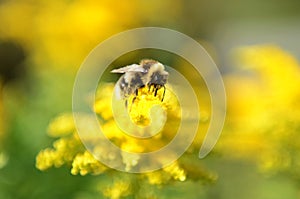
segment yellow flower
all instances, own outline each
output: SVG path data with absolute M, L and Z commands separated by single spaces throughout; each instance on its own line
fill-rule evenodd
M 202 167 L 197 174 L 198 167 L 196 166 L 189 170 L 188 168 L 190 164 L 180 163 L 179 159 L 170 165 L 156 171 L 143 174 L 129 174 L 129 178 L 122 177 L 122 172 L 118 172 L 114 171 L 98 161 L 95 157 L 101 157 L 113 162 L 117 165 L 123 165 L 125 171 L 129 172 L 135 167 L 139 165 L 140 157 L 139 153 L 144 153 L 158 150 L 163 147 L 171 141 L 177 132 L 180 122 L 180 106 L 173 92 L 171 87 L 167 87 L 164 100 L 162 102 L 163 92 L 163 87 L 155 97 L 151 88 L 140 88 L 137 96 L 132 96 L 127 100 L 129 101 L 127 109 L 125 109 L 125 103 L 121 100 L 121 105 L 129 115 L 132 123 L 141 126 L 148 125 L 149 121 L 151 125 L 160 125 L 161 120 L 167 116 L 165 124 L 158 134 L 148 139 L 143 139 L 135 138 L 127 134 L 120 129 L 114 117 L 112 103 L 114 85 L 106 83 L 99 87 L 96 97 L 96 101 L 92 106 L 99 116 L 99 121 L 103 132 L 107 138 L 121 149 L 119 153 L 98 142 L 95 136 L 96 131 L 89 122 L 90 117 L 79 116 L 86 134 L 80 136 L 80 138 L 96 146 L 91 151 L 87 151 L 81 142 L 78 135 L 71 115 L 67 114 L 62 114 L 52 121 L 49 126 L 49 135 L 58 138 L 54 143 L 52 148 L 48 148 L 42 151 L 37 155 L 36 162 L 36 167 L 41 170 L 45 170 L 51 167 L 59 167 L 63 165 L 70 166 L 72 175 L 85 175 L 89 174 L 98 175 L 105 173 L 113 173 L 113 177 L 121 175 L 121 177 L 111 185 L 101 190 L 105 196 L 112 198 L 119 198 L 134 193 L 136 188 L 136 181 L 153 186 L 167 184 L 173 181 L 177 181 L 182 182 L 188 180 L 188 174 L 191 173 L 192 179 L 202 179 L 209 180 L 213 179 L 204 174 Z M 161 106 L 161 112 L 151 112 L 152 106 Z M 159 157 L 159 161 L 164 162 L 164 157 Z M 154 197 L 151 191 L 147 195 Z M 196 156 L 189 156 L 197 160 Z M 126 153 L 123 151 L 136 153 Z
M 88 0 L 62 1 L 58 0 L 33 2 L 29 0 L 22 0 L 20 1 L 8 1 L 0 4 L 0 10 L 1 25 L 0 30 L 0 37 L 6 39 L 13 39 L 25 45 L 30 52 L 31 60 L 39 66 L 73 68 L 77 69 L 84 58 L 92 48 L 100 42 L 112 35 L 128 28 L 125 27 L 133 26 L 137 24 L 139 19 L 136 4 L 131 1 L 124 1 L 114 2 L 106 0 L 96 1 L 98 0 Z
M 80 141 L 80 140 L 76 134 L 75 134 L 68 137 L 63 137 L 59 139 L 53 143 L 53 148 L 47 148 L 39 153 L 36 158 L 36 167 L 41 170 L 45 170 L 53 166 L 55 167 L 59 167 L 65 164 L 70 165 L 73 161 L 77 154 L 83 151 L 84 151 L 83 147 Z
M 298 131 L 300 122 L 300 105 L 299 103 L 300 91 L 298 87 L 300 84 L 300 66 L 296 59 L 287 52 L 274 45 L 259 45 L 239 48 L 236 55 L 237 64 L 243 68 L 239 73 L 229 75 L 225 77 L 225 83 L 227 88 L 228 106 L 227 124 L 222 138 L 217 146 L 219 150 L 229 156 L 250 159 L 257 161 L 261 170 L 266 171 L 287 170 L 291 171 L 300 167 L 295 163 L 299 161 L 299 156 L 297 152 L 300 148 L 299 137 Z
M 132 95 L 128 100 L 129 114 L 132 121 L 138 125 L 142 126 L 146 126 L 150 124 L 152 122 L 149 116 L 150 116 L 150 109 L 154 107 L 152 106 L 158 105 L 162 105 L 166 110 L 166 107 L 162 102 L 163 95 L 164 89 L 159 89 L 158 93 L 157 91 L 157 96 L 154 96 L 154 87 L 150 86 L 152 87 L 144 87 L 140 89 L 139 88 L 138 95 L 136 96 Z M 154 120 L 158 122 L 162 120 L 163 120 L 163 113 L 157 110 L 153 112 L 152 118 L 157 118 Z M 177 103 L 175 103 L 171 105 L 175 105 Z M 168 100 L 168 105 L 170 102 Z M 165 99 L 166 102 L 168 99 Z M 156 125 L 160 125 L 158 124 L 153 124 Z
M 271 45 L 267 45 L 263 46 L 254 46 L 247 48 L 242 48 L 237 51 L 240 62 L 243 65 L 247 68 L 251 69 L 256 72 L 263 88 L 268 90 L 266 97 L 272 98 L 276 99 L 271 103 L 283 103 L 287 104 L 294 100 L 295 95 L 299 94 L 299 90 L 298 86 L 300 82 L 300 75 L 299 64 L 295 58 L 290 54 L 280 49 L 279 47 Z
M 153 21 L 155 25 L 163 20 L 167 23 L 173 21 L 173 18 L 179 14 L 181 10 L 181 2 L 177 0 L 175 1 L 167 0 L 163 3 L 149 2 L 144 2 L 136 0 L 125 0 L 116 2 L 107 0 L 81 0 L 63 1 L 59 0 L 47 1 L 42 1 L 21 0 L 17 1 L 5 1 L 0 4 L 0 16 L 1 20 L 0 35 L 0 39 L 12 39 L 24 45 L 30 53 L 30 59 L 39 67 L 72 69 L 71 68 L 77 69 L 80 65 L 87 54 L 100 42 L 119 32 L 135 27 L 140 26 L 142 21 Z M 168 15 L 160 15 L 164 10 L 168 10 Z M 171 2 L 172 4 L 172 9 L 168 9 Z
M 54 119 L 50 124 L 48 127 L 48 135 L 52 137 L 60 137 L 65 136 L 74 132 L 75 131 L 75 127 L 74 123 L 73 116 L 72 114 L 62 114 Z
M 164 127 L 159 133 L 152 137 L 155 141 L 156 144 L 153 144 L 153 140 L 141 139 L 137 139 L 130 136 L 125 133 L 120 129 L 113 116 L 113 112 L 111 104 L 111 100 L 113 96 L 113 84 L 107 84 L 104 86 L 100 86 L 100 92 L 95 103 L 94 109 L 105 122 L 103 124 L 102 129 L 106 137 L 110 139 L 123 150 L 136 153 L 154 151 L 159 149 L 167 143 L 174 137 L 180 121 L 180 109 L 179 104 L 171 90 L 167 89 L 165 94 L 165 98 L 162 102 L 163 92 L 163 88 L 158 91 L 157 96 L 154 96 L 153 91 L 145 87 L 138 90 L 138 95 L 129 97 L 128 102 L 127 110 L 129 114 L 131 121 L 140 126 L 148 126 L 151 120 L 152 126 L 164 125 L 160 123 L 164 120 L 165 115 L 164 110 L 168 117 Z M 157 109 L 153 111 L 150 110 L 156 105 L 162 106 L 162 111 Z M 129 121 L 121 119 L 120 123 L 125 123 Z M 120 106 L 125 107 L 125 103 L 121 102 Z M 135 132 L 138 134 L 143 134 L 143 130 L 142 132 Z M 127 158 L 132 159 L 134 157 L 130 157 Z M 139 157 L 135 157 L 137 161 Z M 122 157 L 126 159 L 127 157 Z
M 101 161 L 96 160 L 89 152 L 85 151 L 84 150 L 83 154 L 77 154 L 74 159 L 72 163 L 72 167 L 71 172 L 73 175 L 79 174 L 81 175 L 85 175 L 89 173 L 96 175 L 103 173 L 103 172 L 108 168 L 99 162 Z
M 130 194 L 131 192 L 131 186 L 127 182 L 121 181 L 117 181 L 111 186 L 107 188 L 103 191 L 103 194 L 111 199 L 118 199 L 122 197 L 124 197 Z
M 153 140 L 141 139 L 134 138 L 128 135 L 121 130 L 116 123 L 113 117 L 111 102 L 113 95 L 113 84 L 107 84 L 100 87 L 97 99 L 94 105 L 94 109 L 102 119 L 101 125 L 105 136 L 125 151 L 139 153 L 153 151 L 159 149 L 170 141 L 176 132 L 178 125 L 173 124 L 180 121 L 180 107 L 176 100 L 171 99 L 176 97 L 170 91 L 166 91 L 165 99 L 162 103 L 163 88 L 158 92 L 157 96 L 153 96 L 153 91 L 146 88 L 141 88 L 133 104 L 130 101 L 128 109 L 131 120 L 140 125 L 147 125 L 150 121 L 157 125 L 155 122 L 160 122 L 162 116 L 156 113 L 154 121 L 149 118 L 154 116 L 149 114 L 153 105 L 161 105 L 168 115 L 168 119 L 165 126 L 158 135 L 154 136 L 155 144 L 153 144 Z M 75 129 L 72 115 L 68 114 L 62 114 L 50 123 L 48 130 L 50 136 L 60 138 L 53 143 L 54 149 L 49 148 L 40 152 L 37 158 L 37 168 L 44 170 L 52 166 L 58 167 L 65 164 L 72 165 L 72 173 L 77 174 L 98 173 L 97 169 L 102 170 L 103 165 L 96 169 L 83 169 L 94 164 L 92 156 L 87 153 L 82 145 Z M 128 153 L 116 154 L 108 153 L 109 149 L 100 145 L 95 147 L 93 152 L 101 156 L 108 155 L 107 158 L 112 158 L 121 155 L 123 163 L 127 171 L 138 164 L 139 159 L 139 155 L 129 155 Z M 86 134 L 84 139 L 94 143 L 93 133 L 94 129 L 90 129 L 89 118 L 82 117 L 83 122 L 86 126 Z M 132 96 L 129 100 L 133 100 Z M 121 105 L 125 107 L 124 103 Z
M 150 184 L 159 185 L 164 184 L 173 179 L 173 180 L 178 181 L 185 181 L 186 179 L 186 173 L 184 169 L 180 167 L 177 161 L 176 161 L 170 165 L 163 168 L 163 171 L 156 171 L 145 174 L 147 176 L 149 183 Z
M 164 168 L 164 171 L 168 173 L 172 176 L 174 180 L 185 181 L 186 179 L 186 175 L 185 171 L 181 168 L 179 166 L 177 162 L 176 162 L 172 164 L 171 165 Z

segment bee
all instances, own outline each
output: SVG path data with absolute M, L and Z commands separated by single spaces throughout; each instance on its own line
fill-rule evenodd
M 144 59 L 138 64 L 134 64 L 126 66 L 121 68 L 115 69 L 110 72 L 115 73 L 124 73 L 120 78 L 117 83 L 115 90 L 117 99 L 125 99 L 125 105 L 127 108 L 127 101 L 130 95 L 134 94 L 135 96 L 132 101 L 132 105 L 138 95 L 138 91 L 140 88 L 147 87 L 149 92 L 151 88 L 153 88 L 154 96 L 156 96 L 159 89 L 163 88 L 164 90 L 163 95 L 161 101 L 163 101 L 165 94 L 165 89 L 166 91 L 165 85 L 167 81 L 169 73 L 165 69 L 164 65 L 157 61 L 149 59 Z

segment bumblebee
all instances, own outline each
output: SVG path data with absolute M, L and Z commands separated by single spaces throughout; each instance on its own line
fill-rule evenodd
M 152 87 L 153 91 L 155 97 L 159 89 L 163 88 L 164 90 L 163 95 L 161 101 L 163 101 L 165 94 L 165 89 L 166 91 L 165 85 L 167 81 L 169 73 L 165 69 L 164 65 L 157 61 L 149 59 L 144 59 L 138 64 L 134 64 L 126 66 L 121 68 L 115 69 L 110 72 L 115 73 L 123 73 L 123 74 L 118 81 L 115 90 L 117 99 L 125 99 L 125 105 L 127 108 L 127 101 L 130 95 L 134 94 L 136 97 L 138 94 L 138 90 L 141 88 L 146 87 L 150 90 Z M 132 104 L 135 99 L 134 97 Z

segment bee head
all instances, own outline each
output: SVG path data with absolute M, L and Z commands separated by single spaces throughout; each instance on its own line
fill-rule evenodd
M 165 71 L 165 69 L 164 65 L 156 61 L 153 63 L 152 63 L 148 71 L 149 77 L 148 84 L 163 85 L 165 85 L 167 82 L 168 76 L 168 72 Z

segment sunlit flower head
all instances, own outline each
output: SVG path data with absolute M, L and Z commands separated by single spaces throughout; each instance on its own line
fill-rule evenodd
M 106 83 L 99 87 L 93 108 L 98 115 L 103 132 L 108 139 L 124 151 L 133 152 L 136 154 L 124 153 L 121 151 L 117 153 L 108 147 L 97 143 L 96 139 L 93 136 L 93 130 L 89 124 L 89 118 L 82 117 L 83 123 L 87 132 L 85 140 L 95 145 L 92 151 L 88 151 L 82 144 L 78 135 L 73 121 L 71 115 L 67 114 L 60 115 L 51 122 L 48 129 L 49 135 L 58 139 L 53 143 L 53 147 L 44 149 L 37 155 L 36 162 L 36 167 L 41 170 L 45 170 L 52 167 L 60 167 L 65 165 L 71 168 L 71 174 L 76 175 L 88 175 L 86 174 L 98 175 L 115 171 L 98 161 L 96 157 L 102 157 L 108 159 L 116 164 L 123 165 L 126 171 L 131 171 L 131 169 L 139 165 L 140 157 L 139 153 L 149 152 L 157 150 L 166 145 L 175 136 L 180 120 L 180 106 L 170 86 L 167 87 L 163 101 L 162 99 L 164 90 L 159 90 L 155 96 L 152 89 L 145 87 L 139 89 L 137 95 L 133 94 L 128 100 L 127 108 L 123 100 L 121 104 L 126 110 L 130 117 L 132 123 L 141 126 L 147 126 L 150 122 L 154 125 L 161 125 L 156 122 L 167 116 L 166 122 L 162 130 L 151 138 L 153 140 L 133 138 L 122 131 L 114 119 L 114 114 L 112 104 L 114 85 Z M 166 166 L 159 170 L 143 174 L 138 174 L 136 178 L 130 178 L 130 180 L 121 177 L 111 185 L 101 190 L 104 195 L 111 198 L 119 198 L 131 194 L 135 192 L 136 181 L 146 183 L 150 186 L 164 185 L 174 181 L 183 182 L 187 180 L 190 173 L 191 179 L 201 179 L 209 181 L 213 181 L 216 177 L 205 170 L 201 167 L 195 167 L 188 163 L 182 162 L 181 164 L 180 159 Z M 158 112 L 151 113 L 152 106 L 161 106 L 162 112 Z M 162 163 L 164 162 L 164 157 L 159 157 Z M 115 177 L 122 173 L 114 172 Z M 189 156 L 197 160 L 197 156 Z M 121 162 L 116 158 L 121 156 Z

